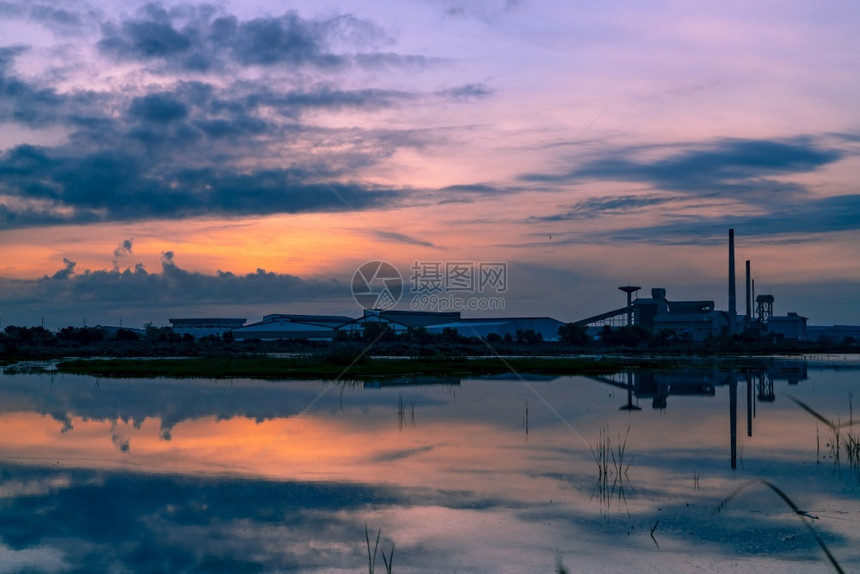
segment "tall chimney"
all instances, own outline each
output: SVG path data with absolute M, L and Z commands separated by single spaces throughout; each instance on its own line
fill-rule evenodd
M 751 298 L 754 303 L 756 299 L 755 296 L 755 282 L 753 278 L 751 281 Z
M 734 229 L 729 229 L 729 274 L 728 283 L 729 293 L 729 307 L 728 311 L 729 317 L 729 330 L 730 334 L 736 333 L 736 317 L 737 313 L 736 306 L 736 291 L 735 268 L 734 233 Z
M 752 306 L 751 283 L 751 275 L 750 260 L 746 260 L 746 316 L 748 323 L 751 319 L 752 315 Z

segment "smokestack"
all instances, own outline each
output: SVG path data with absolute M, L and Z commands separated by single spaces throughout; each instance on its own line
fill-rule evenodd
M 752 306 L 751 283 L 751 277 L 750 260 L 746 260 L 746 315 L 747 321 L 750 321 L 752 316 Z
M 755 301 L 755 282 L 753 278 L 751 281 L 751 297 L 752 301 Z
M 734 233 L 734 229 L 729 229 L 729 282 L 728 286 L 729 290 L 729 307 L 728 311 L 729 317 L 729 328 L 730 334 L 736 333 L 736 317 L 737 313 L 736 306 L 736 291 L 735 268 Z

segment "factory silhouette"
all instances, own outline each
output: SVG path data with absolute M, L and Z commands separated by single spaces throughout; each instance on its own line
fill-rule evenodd
M 618 287 L 628 298 L 625 306 L 566 324 L 551 317 L 494 317 L 468 318 L 455 311 L 438 312 L 385 309 L 365 309 L 362 317 L 356 318 L 332 315 L 270 314 L 257 323 L 247 324 L 244 318 L 175 318 L 170 320 L 174 334 L 195 336 L 222 336 L 228 332 L 237 340 L 273 340 L 286 339 L 331 340 L 347 337 L 355 338 L 364 335 L 372 323 L 374 331 L 384 326 L 397 336 L 420 328 L 430 334 L 455 333 L 460 336 L 489 339 L 512 337 L 530 332 L 539 340 L 549 342 L 561 340 L 559 329 L 566 325 L 582 328 L 592 339 L 599 339 L 610 328 L 635 326 L 654 334 L 667 334 L 679 341 L 701 342 L 711 338 L 745 334 L 755 337 L 768 336 L 775 340 L 820 341 L 860 340 L 860 326 L 835 325 L 831 327 L 807 326 L 807 318 L 795 312 L 780 316 L 774 315 L 774 296 L 769 294 L 755 295 L 750 260 L 745 261 L 745 313 L 738 314 L 734 234 L 734 229 L 728 231 L 728 310 L 717 310 L 712 300 L 670 300 L 665 288 L 652 288 L 649 297 L 634 297 L 642 288 L 633 284 Z
M 642 288 L 638 286 L 629 285 L 618 288 L 627 294 L 627 306 L 577 321 L 575 325 L 593 326 L 611 323 L 615 319 L 622 318 L 627 325 L 638 325 L 654 332 L 665 330 L 672 331 L 694 341 L 701 341 L 711 336 L 730 335 L 751 332 L 755 334 L 770 333 L 782 338 L 800 340 L 806 339 L 807 318 L 793 312 L 783 316 L 773 316 L 774 297 L 770 295 L 754 296 L 754 284 L 751 278 L 751 261 L 746 260 L 746 313 L 738 316 L 735 262 L 734 229 L 729 229 L 728 264 L 728 311 L 715 310 L 714 300 L 669 301 L 664 288 L 651 288 L 651 298 L 632 298 Z M 755 313 L 753 313 L 753 298 L 755 302 Z

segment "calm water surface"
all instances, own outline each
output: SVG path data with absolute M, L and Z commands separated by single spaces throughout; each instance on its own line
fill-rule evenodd
M 704 370 L 622 373 L 604 377 L 546 377 L 398 381 L 403 384 L 136 379 L 122 380 L 56 375 L 5 374 L 0 379 L 0 572 L 366 572 L 365 523 L 386 553 L 395 545 L 394 572 L 553 572 L 561 562 L 571 572 L 675 572 L 728 570 L 747 572 L 834 572 L 804 521 L 808 522 L 847 572 L 860 569 L 860 475 L 843 446 L 860 433 L 860 425 L 841 428 L 839 460 L 833 455 L 834 432 L 791 399 L 797 399 L 827 418 L 847 424 L 860 411 L 860 361 L 818 357 L 808 361 L 775 361 L 768 369 L 750 373 Z M 770 481 L 813 519 L 799 516 L 759 479 Z M 747 487 L 721 508 L 720 503 L 741 486 Z M 385 571 L 379 554 L 376 571 Z

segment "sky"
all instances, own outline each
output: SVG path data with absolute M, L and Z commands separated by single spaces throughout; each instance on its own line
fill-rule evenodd
M 668 299 L 708 299 L 727 309 L 727 233 L 735 228 L 739 301 L 743 301 L 743 261 L 750 259 L 757 292 L 775 295 L 775 313 L 799 312 L 815 324 L 860 324 L 860 59 L 860 4 L 847 0 L 812 5 L 802 1 L 722 2 L 706 6 L 674 1 L 560 2 L 523 0 L 328 2 L 139 2 L 0 0 L 0 325 L 164 325 L 173 317 L 229 316 L 257 321 L 267 313 L 321 313 L 357 316 L 362 312 L 351 291 L 356 270 L 369 260 L 390 262 L 407 286 L 396 308 L 433 310 L 421 296 L 432 270 L 468 269 L 475 281 L 439 295 L 449 304 L 468 304 L 462 315 L 551 316 L 570 322 L 624 305 L 619 285 L 666 288 Z M 504 264 L 505 286 L 479 289 L 481 267 Z

